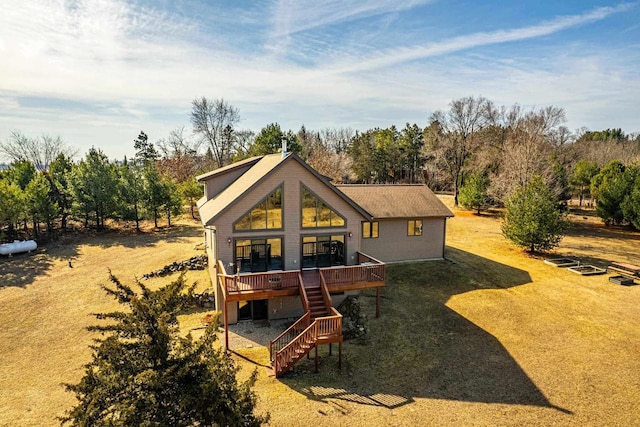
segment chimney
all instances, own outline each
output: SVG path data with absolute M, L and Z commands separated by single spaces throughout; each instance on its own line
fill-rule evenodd
M 287 154 L 287 141 L 285 137 L 283 137 L 282 140 L 282 158 L 285 158 Z

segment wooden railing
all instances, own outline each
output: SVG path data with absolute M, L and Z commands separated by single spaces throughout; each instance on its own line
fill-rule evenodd
M 335 285 L 350 284 L 366 282 L 377 282 L 385 280 L 385 264 L 368 264 L 336 268 L 325 268 L 320 270 L 320 274 L 322 279 L 326 285 Z
M 306 311 L 306 313 L 292 325 L 275 339 L 270 342 L 269 346 L 270 356 L 270 360 L 274 362 L 274 355 L 285 347 L 290 343 L 307 328 L 308 328 L 311 323 L 311 318 L 310 311 Z
M 383 264 L 383 262 L 370 256 L 360 252 L 357 252 L 358 258 L 358 264 L 368 263 L 379 264 Z
M 300 294 L 304 312 L 309 312 L 310 308 L 309 304 L 309 300 L 306 291 L 303 280 L 301 274 L 298 274 L 299 286 L 299 292 Z
M 236 275 L 218 274 L 226 294 L 253 291 L 282 290 L 287 289 L 297 289 L 299 285 L 299 270 L 294 271 L 272 272 L 261 273 L 241 274 Z
M 323 298 L 325 306 L 327 309 L 333 308 L 332 301 L 330 294 L 327 287 L 326 281 L 322 273 L 322 272 L 319 273 L 320 281 L 320 288 Z
M 274 370 L 276 377 L 288 371 L 296 362 L 309 353 L 310 350 L 315 347 L 319 339 L 329 341 L 333 339 L 341 341 L 342 329 L 342 315 L 335 308 L 331 307 L 331 316 L 320 317 L 315 319 L 312 323 L 280 349 L 275 348 L 281 344 L 276 344 L 276 340 L 282 343 L 285 343 L 291 331 L 304 325 L 305 319 L 310 319 L 310 313 L 308 312 L 300 319 L 272 343 L 270 343 L 270 353 L 274 366 Z
M 317 329 L 317 337 L 336 337 L 342 335 L 342 315 L 333 307 L 330 308 L 331 315 L 323 317 L 316 318 L 315 321 L 318 324 Z

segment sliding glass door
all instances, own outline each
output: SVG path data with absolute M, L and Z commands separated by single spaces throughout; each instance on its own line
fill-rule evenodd
M 324 236 L 304 236 L 302 240 L 302 268 L 320 268 L 338 265 L 345 265 L 345 235 L 326 235 Z

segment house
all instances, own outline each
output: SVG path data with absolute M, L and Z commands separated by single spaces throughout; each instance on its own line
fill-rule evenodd
M 398 186 L 393 190 L 386 186 L 335 186 L 294 153 L 269 155 L 252 158 L 198 176 L 197 180 L 204 185 L 204 197 L 198 201 L 198 207 L 205 230 L 205 244 L 209 260 L 209 269 L 216 291 L 216 308 L 224 314 L 225 342 L 228 349 L 228 325 L 243 319 L 270 319 L 300 317 L 286 332 L 271 343 L 271 356 L 276 375 L 284 373 L 303 356 L 321 344 L 339 342 L 341 356 L 342 328 L 341 316 L 334 307 L 349 295 L 363 289 L 375 288 L 377 296 L 376 316 L 380 310 L 380 287 L 385 285 L 385 260 L 392 261 L 443 257 L 446 218 L 453 215 L 426 186 Z M 379 260 L 373 253 L 381 255 Z

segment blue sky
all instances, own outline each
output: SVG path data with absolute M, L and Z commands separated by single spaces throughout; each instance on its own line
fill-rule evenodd
M 640 131 L 640 2 L 551 1 L 461 1 L 429 0 L 319 1 L 269 0 L 249 2 L 228 1 L 4 0 L 0 20 L 0 140 L 6 140 L 13 129 L 34 137 L 43 133 L 60 136 L 83 156 L 91 146 L 102 148 L 112 159 L 133 154 L 133 140 L 143 129 L 152 141 L 167 137 L 171 130 L 183 125 L 190 134 L 189 107 L 194 97 L 223 98 L 239 109 L 242 119 L 239 128 L 257 131 L 269 123 L 278 122 L 284 129 L 346 127 L 362 130 L 410 122 L 425 126 L 433 110 L 446 109 L 450 100 L 471 95 L 482 95 L 501 105 L 521 104 L 528 107 L 553 105 L 565 108 L 570 130 L 585 127 L 593 130 L 620 127 L 627 133 Z

